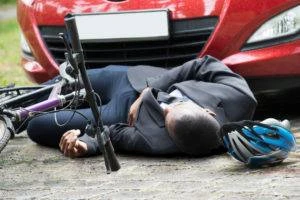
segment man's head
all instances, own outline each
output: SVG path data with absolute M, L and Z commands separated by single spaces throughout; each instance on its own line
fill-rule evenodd
M 170 104 L 164 111 L 166 127 L 168 131 L 170 136 L 174 141 L 177 146 L 183 151 L 189 154 L 194 155 L 198 155 L 205 154 L 209 153 L 212 149 L 216 148 L 220 145 L 217 134 L 220 128 L 219 122 L 214 118 L 216 114 L 207 109 L 202 108 L 196 104 L 190 101 L 186 102 L 179 102 Z

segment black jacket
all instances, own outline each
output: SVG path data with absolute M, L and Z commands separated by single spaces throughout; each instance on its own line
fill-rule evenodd
M 129 79 L 133 87 L 138 91 L 140 91 L 147 86 L 151 88 L 143 97 L 138 113 L 137 119 L 134 127 L 130 127 L 126 124 L 115 124 L 110 127 L 110 137 L 115 149 L 120 151 L 135 152 L 156 155 L 182 153 L 182 151 L 177 147 L 169 136 L 164 123 L 163 111 L 156 99 L 158 92 L 161 91 L 170 92 L 175 89 L 179 90 L 185 95 L 199 105 L 205 108 L 208 108 L 216 114 L 216 118 L 220 125 L 232 121 L 237 121 L 245 119 L 251 119 L 254 113 L 257 104 L 255 99 L 245 80 L 240 76 L 232 72 L 229 68 L 219 61 L 212 57 L 207 56 L 200 59 L 196 59 L 188 62 L 178 67 L 168 70 L 158 68 L 139 66 L 131 68 L 128 72 Z M 216 136 L 209 140 L 204 136 L 202 141 L 198 141 L 203 150 L 200 154 L 206 154 L 221 145 Z M 82 140 L 88 144 L 89 154 L 95 154 L 99 152 L 98 144 L 93 140 L 85 136 Z M 160 74 L 156 76 L 153 75 Z

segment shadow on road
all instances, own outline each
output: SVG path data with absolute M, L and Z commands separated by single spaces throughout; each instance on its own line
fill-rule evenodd
M 295 90 L 290 90 L 288 91 L 260 96 L 257 97 L 258 102 L 258 106 L 254 117 L 255 120 L 262 120 L 270 117 L 278 119 L 286 119 L 293 120 L 299 118 L 300 118 L 300 89 L 293 89 Z

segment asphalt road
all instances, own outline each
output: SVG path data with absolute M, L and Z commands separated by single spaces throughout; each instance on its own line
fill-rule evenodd
M 30 141 L 24 133 L 11 140 L 0 156 L 0 199 L 130 199 L 231 199 L 257 199 L 261 200 L 290 199 L 300 199 L 300 149 L 293 153 L 281 164 L 277 166 L 259 169 L 251 169 L 236 161 L 225 154 L 201 158 L 175 157 L 149 157 L 133 155 L 118 155 L 122 167 L 118 172 L 106 175 L 102 156 L 90 158 L 74 159 L 65 158 L 59 151 L 39 146 Z M 267 104 L 254 116 L 258 119 L 272 116 L 280 119 L 287 118 L 291 120 L 293 131 L 300 140 L 300 113 L 296 102 L 287 101 L 281 105 L 277 101 L 276 105 Z

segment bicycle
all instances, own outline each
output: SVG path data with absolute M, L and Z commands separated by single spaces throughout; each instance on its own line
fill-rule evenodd
M 102 122 L 100 112 L 98 109 L 98 102 L 101 108 L 101 99 L 93 90 L 86 72 L 83 53 L 74 16 L 70 14 L 65 17 L 65 22 L 67 33 L 71 37 L 67 38 L 65 34 L 61 33 L 59 35 L 64 42 L 67 50 L 65 54 L 66 62 L 62 63 L 59 70 L 61 78 L 62 79 L 50 85 L 46 85 L 27 87 L 15 87 L 12 85 L 0 88 L 0 152 L 4 149 L 10 139 L 14 137 L 15 134 L 18 134 L 18 130 L 28 119 L 46 112 L 56 112 L 63 109 L 72 109 L 75 114 L 77 108 L 83 100 L 87 101 L 92 111 L 95 121 L 87 123 L 86 131 L 91 137 L 96 137 L 99 144 L 102 148 L 102 152 L 104 157 L 107 173 L 119 170 L 120 166 L 113 149 L 109 136 L 109 131 L 108 127 L 103 125 Z M 49 98 L 45 100 L 44 99 L 36 100 L 38 98 L 49 94 Z M 69 38 L 71 45 L 67 42 Z M 59 105 L 63 108 L 58 109 Z

